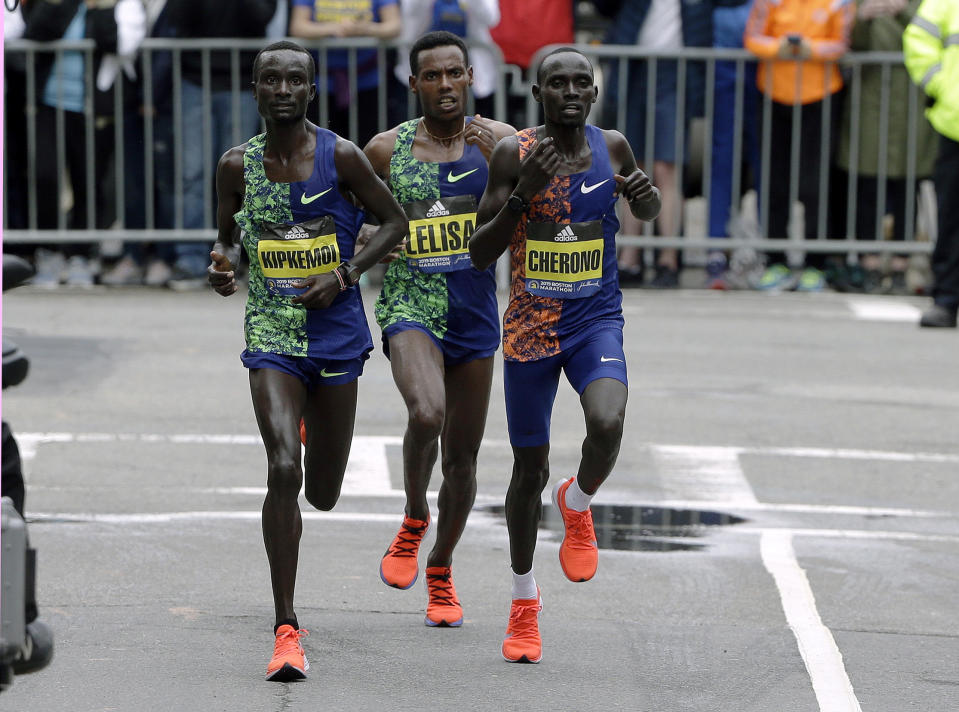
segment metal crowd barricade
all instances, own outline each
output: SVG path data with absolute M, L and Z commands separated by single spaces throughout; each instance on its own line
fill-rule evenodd
M 132 98 L 121 80 L 114 82 L 113 116 L 95 117 L 91 99 L 94 80 L 92 69 L 93 41 L 87 40 L 40 43 L 21 40 L 5 42 L 8 74 L 14 57 L 24 60 L 26 135 L 11 135 L 5 123 L 4 239 L 10 243 L 96 242 L 106 239 L 132 241 L 211 240 L 215 238 L 213 205 L 216 156 L 204 157 L 204 227 L 184 228 L 183 182 L 182 65 L 184 52 L 201 52 L 203 125 L 186 129 L 203 132 L 205 149 L 210 143 L 211 51 L 231 52 L 231 84 L 234 146 L 249 138 L 238 134 L 240 103 L 253 101 L 248 73 L 242 66 L 241 52 L 259 50 L 273 40 L 255 39 L 148 39 L 143 42 L 135 65 L 142 90 L 143 141 L 142 149 L 145 227 L 133 229 L 124 220 L 127 185 L 124 133 Z M 712 117 L 715 111 L 733 111 L 733 155 L 741 160 L 746 149 L 743 143 L 745 68 L 757 60 L 743 49 L 685 48 L 678 51 L 653 51 L 631 46 L 576 45 L 600 70 L 607 61 L 619 60 L 618 94 L 622 99 L 628 92 L 630 60 L 647 60 L 646 151 L 636 161 L 650 167 L 653 163 L 655 76 L 662 61 L 677 60 L 677 94 L 680 113 L 690 72 L 694 67 L 704 75 L 704 117 L 702 124 L 702 149 L 687 152 L 688 143 L 681 120 L 674 126 L 678 195 L 682 195 L 686 171 L 695 170 L 703 176 L 701 193 L 709 204 L 712 151 Z M 95 122 L 99 117 L 114 126 L 111 162 L 115 179 L 107 198 L 117 216 L 108 229 L 96 229 L 99 218 L 96 192 L 87 190 L 87 226 L 68 230 L 66 211 L 61 207 L 66 175 L 64 110 L 56 109 L 55 136 L 37 136 L 37 57 L 45 53 L 62 57 L 65 51 L 81 51 L 86 59 L 85 144 L 87 186 L 95 185 Z M 847 185 L 830 185 L 828 170 L 820 175 L 819 190 L 823 205 L 842 190 L 848 200 L 845 235 L 830 235 L 822 210 L 816 240 L 773 240 L 735 235 L 722 241 L 705 236 L 677 235 L 653 236 L 650 224 L 642 235 L 621 235 L 622 244 L 689 249 L 746 247 L 761 250 L 796 250 L 832 253 L 878 252 L 929 253 L 932 242 L 916 240 L 917 191 L 907 190 L 906 242 L 857 240 L 852 228 L 855 218 L 856 156 Z M 354 38 L 297 42 L 316 52 L 318 76 L 328 75 L 328 51 L 347 50 L 348 58 L 350 138 L 356 138 L 359 117 L 356 103 L 358 50 L 377 50 L 378 93 L 377 130 L 417 114 L 414 97 L 393 75 L 392 51 L 406 51 L 398 43 Z M 156 203 L 156 107 L 153 100 L 153 65 L 163 52 L 172 58 L 172 129 L 173 165 L 170 187 L 175 205 L 165 227 Z M 540 59 L 554 47 L 544 47 L 535 56 L 524 81 L 516 66 L 501 64 L 494 96 L 495 118 L 507 121 L 507 91 L 526 96 L 526 126 L 539 123 L 539 113 L 530 91 Z M 857 102 L 863 66 L 878 65 L 886 72 L 903 62 L 898 53 L 847 54 L 840 62 L 852 102 Z M 769 144 L 769 99 L 762 101 L 760 174 L 758 187 L 759 233 L 767 234 L 769 181 L 782 179 L 763 170 L 774 147 Z M 57 153 L 57 196 L 38 196 L 35 158 L 39 141 L 53 142 Z M 915 127 L 924 102 L 919 89 L 911 85 L 908 97 L 882 96 L 883 107 L 895 101 L 908 101 L 910 116 L 908 185 L 917 183 Z M 737 71 L 735 106 L 716 106 L 714 82 L 717 61 L 733 62 Z M 738 218 L 745 177 L 740 170 L 743 160 L 733 161 L 731 217 Z M 328 93 L 320 91 L 308 117 L 325 126 L 333 110 Z M 27 185 L 15 185 L 27 205 L 18 205 L 24 224 L 10 224 L 11 183 L 20 174 Z M 624 130 L 627 122 L 627 101 L 608 108 L 602 126 Z M 56 229 L 38 230 L 38 213 L 56 209 Z M 12 143 L 24 152 L 26 166 L 12 166 L 7 163 Z M 858 150 L 859 119 L 854 115 L 851 127 L 853 152 Z M 789 178 L 793 197 L 800 164 L 796 161 Z M 879 146 L 880 179 L 885 168 L 882 139 Z M 827 98 L 826 111 L 840 111 L 833 100 Z M 889 134 L 887 121 L 879 127 L 883 139 Z M 880 206 L 885 197 L 880 180 Z M 601 80 L 601 103 L 606 89 Z M 494 45 L 494 56 L 503 56 Z
M 834 157 L 828 154 L 830 147 L 829 121 L 824 119 L 823 166 L 819 179 L 820 208 L 815 240 L 804 240 L 793 225 L 789 240 L 739 235 L 719 239 L 709 236 L 653 235 L 652 224 L 645 225 L 643 235 L 619 235 L 620 244 L 644 247 L 673 247 L 681 250 L 750 248 L 762 251 L 799 251 L 837 254 L 874 253 L 930 253 L 935 234 L 926 234 L 927 240 L 916 241 L 918 182 L 926 177 L 917 175 L 916 131 L 924 102 L 921 90 L 910 82 L 907 97 L 892 97 L 888 89 L 890 69 L 903 66 L 902 54 L 893 52 L 849 53 L 838 62 L 844 77 L 844 89 L 858 108 L 864 65 L 881 66 L 885 84 L 881 100 L 880 139 L 876 148 L 879 153 L 877 227 L 884 212 L 886 167 L 885 152 L 889 136 L 888 109 L 894 101 L 907 101 L 909 115 L 905 242 L 877 239 L 866 241 L 855 236 L 857 163 L 861 122 L 858 110 L 852 113 L 850 136 L 851 149 L 849 178 L 843 186 L 830 185 L 830 170 Z M 676 185 L 678 195 L 683 196 L 684 174 L 694 163 L 702 176 L 702 196 L 708 206 L 710 200 L 712 156 L 712 119 L 715 111 L 733 111 L 733 137 L 732 199 L 729 209 L 731 224 L 739 220 L 744 181 L 741 169 L 746 149 L 743 137 L 746 66 L 758 64 L 757 57 L 742 49 L 688 47 L 677 50 L 653 50 L 640 47 L 582 44 L 573 46 L 591 59 L 598 72 L 601 105 L 609 89 L 601 78 L 610 60 L 618 64 L 616 78 L 619 101 L 612 107 L 603 107 L 602 127 L 625 131 L 627 124 L 627 102 L 623 100 L 629 84 L 630 60 L 646 60 L 646 126 L 644 155 L 635 156 L 641 166 L 653 166 L 656 76 L 662 61 L 677 61 L 677 116 L 682 116 L 689 72 L 693 66 L 700 65 L 705 80 L 701 151 L 687 155 L 688 140 L 681 120 L 675 123 Z M 757 193 L 759 234 L 768 235 L 769 188 L 771 180 L 789 179 L 791 203 L 796 203 L 801 160 L 792 160 L 790 176 L 770 176 L 767 169 L 773 147 L 770 143 L 771 100 L 766 92 L 759 95 L 760 154 Z M 736 99 L 732 107 L 715 105 L 716 62 L 733 62 L 736 70 Z M 828 205 L 843 192 L 846 206 L 844 234 L 829 234 Z M 532 59 L 526 80 L 526 89 L 535 82 L 535 71 L 542 59 L 559 44 L 541 48 Z M 527 125 L 540 124 L 539 110 L 530 93 L 527 100 Z M 836 95 L 825 96 L 824 113 L 843 111 Z M 792 130 L 793 148 L 799 144 L 800 123 L 794 120 Z M 926 217 L 927 233 L 934 233 L 934 220 Z
M 41 43 L 24 40 L 7 41 L 4 48 L 8 73 L 12 64 L 23 63 L 25 135 L 11 135 L 5 123 L 4 144 L 4 240 L 10 243 L 89 243 L 106 239 L 149 242 L 197 240 L 211 242 L 215 239 L 214 184 L 217 157 L 211 154 L 211 52 L 230 52 L 233 131 L 233 146 L 250 138 L 239 134 L 241 102 L 253 102 L 249 69 L 242 66 L 241 52 L 257 52 L 274 39 L 171 39 L 149 38 L 142 42 L 135 64 L 143 101 L 137 109 L 143 117 L 142 154 L 145 228 L 130 228 L 123 217 L 127 195 L 125 128 L 130 119 L 130 87 L 118 78 L 114 84 L 112 116 L 95 116 L 93 102 L 93 40 Z M 54 136 L 38 136 L 36 118 L 38 109 L 37 58 L 44 54 L 62 57 L 66 51 L 82 51 L 85 60 L 84 101 L 87 201 L 87 225 L 69 229 L 64 205 L 67 169 L 64 108 L 55 108 L 57 129 Z M 369 38 L 295 40 L 315 53 L 318 77 L 328 76 L 328 52 L 344 49 L 348 54 L 349 116 L 349 139 L 357 140 L 359 117 L 357 103 L 358 51 L 371 49 L 377 52 L 378 93 L 377 130 L 382 132 L 396 122 L 418 115 L 414 96 L 394 76 L 393 51 L 408 51 L 398 41 L 384 42 Z M 154 101 L 153 67 L 162 52 L 171 56 L 173 169 L 170 179 L 174 205 L 168 227 L 162 226 L 155 195 L 157 184 L 157 108 Z M 204 213 L 203 228 L 184 228 L 183 179 L 184 130 L 201 131 L 206 155 L 203 162 Z M 112 156 L 108 157 L 115 179 L 105 202 L 116 215 L 109 228 L 96 228 L 103 217 L 99 213 L 94 165 L 104 157 L 95 155 L 95 127 L 98 121 L 113 126 Z M 182 118 L 183 54 L 201 52 L 203 125 L 184 128 Z M 38 141 L 51 142 L 56 148 L 57 196 L 38 196 L 36 160 Z M 326 126 L 334 109 L 330 94 L 319 90 L 307 116 L 318 125 Z M 11 224 L 10 184 L 21 170 L 26 186 L 17 186 L 24 194 L 23 224 Z M 498 116 L 506 113 L 506 95 L 503 74 L 499 74 L 493 103 Z M 39 229 L 39 212 L 56 210 L 56 229 Z M 22 145 L 24 166 L 11 166 L 11 141 Z M 20 106 L 11 106 L 8 95 L 7 111 L 22 111 Z M 498 47 L 483 45 L 501 59 Z M 13 56 L 23 61 L 10 63 Z M 390 117 L 390 106 L 397 107 Z

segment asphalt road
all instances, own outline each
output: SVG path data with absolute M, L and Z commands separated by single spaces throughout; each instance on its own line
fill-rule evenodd
M 30 536 L 39 551 L 40 610 L 56 631 L 56 657 L 46 670 L 19 678 L 0 698 L 0 709 L 21 712 L 455 709 L 810 712 L 959 710 L 959 333 L 919 330 L 915 321 L 923 300 L 821 295 L 628 291 L 626 345 L 631 383 L 626 436 L 616 469 L 596 499 L 601 567 L 591 583 L 572 584 L 560 572 L 552 516 L 542 530 L 534 569 L 543 593 L 544 660 L 538 665 L 509 665 L 499 655 L 510 602 L 507 539 L 500 511 L 511 467 L 499 366 L 480 463 L 477 507 L 456 553 L 453 571 L 467 621 L 459 630 L 424 627 L 424 584 L 399 592 L 379 582 L 378 562 L 398 525 L 403 505 L 400 445 L 406 415 L 381 352 L 374 353 L 361 380 L 355 444 L 343 496 L 333 513 L 306 512 L 296 601 L 312 671 L 308 680 L 292 685 L 262 680 L 271 649 L 272 604 L 259 524 L 265 470 L 240 353 L 243 299 L 140 289 L 41 292 L 22 287 L 3 296 L 4 332 L 20 343 L 33 362 L 27 382 L 3 393 L 3 415 L 18 436 L 26 462 Z M 575 471 L 583 430 L 579 402 L 564 381 L 553 412 L 552 481 Z

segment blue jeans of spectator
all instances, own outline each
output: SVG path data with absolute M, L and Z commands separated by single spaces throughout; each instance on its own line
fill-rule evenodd
M 182 203 L 183 229 L 199 229 L 215 227 L 215 194 L 213 190 L 216 165 L 221 155 L 234 146 L 241 144 L 258 132 L 261 121 L 255 103 L 244 91 L 239 98 L 237 122 L 234 122 L 232 91 L 210 91 L 209 111 L 205 111 L 202 87 L 185 80 L 182 84 L 182 165 L 183 187 Z M 204 275 L 209 262 L 209 252 L 212 242 L 179 242 L 175 247 L 177 269 L 191 275 Z M 207 184 L 214 193 L 214 200 L 209 204 L 211 220 L 207 223 L 205 213 L 207 205 L 204 195 Z M 204 145 L 205 122 L 209 122 L 210 144 Z
M 125 222 L 128 229 L 147 229 L 148 202 L 152 199 L 152 223 L 149 227 L 159 229 L 169 229 L 173 227 L 175 185 L 174 178 L 172 117 L 166 113 L 159 113 L 154 116 L 152 124 L 152 136 L 146 136 L 144 119 L 134 105 L 128 109 L 124 117 L 125 197 Z M 149 242 L 126 242 L 123 253 L 139 264 L 147 262 Z M 152 244 L 152 255 L 170 264 L 175 260 L 174 243 L 164 241 Z M 153 146 L 152 196 L 147 197 L 146 164 L 144 153 L 144 143 Z
M 758 151 L 757 112 L 758 92 L 755 80 L 755 62 L 746 62 L 741 78 L 743 83 L 742 106 L 736 107 L 737 62 L 732 61 L 717 61 L 715 69 L 715 107 L 712 130 L 712 158 L 710 180 L 709 221 L 709 235 L 713 237 L 728 237 L 731 207 L 734 200 L 738 202 L 740 195 L 733 196 L 733 167 L 736 162 L 742 168 L 745 159 L 752 168 L 754 180 L 758 180 Z M 720 6 L 713 10 L 714 48 L 743 48 L 742 39 L 752 2 L 746 2 L 741 5 L 732 7 Z M 739 156 L 734 156 L 734 137 L 737 115 L 741 123 L 742 130 Z

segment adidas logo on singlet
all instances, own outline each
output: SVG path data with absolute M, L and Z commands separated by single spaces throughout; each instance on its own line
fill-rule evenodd
M 426 213 L 426 217 L 430 218 L 450 215 L 450 211 L 445 208 L 440 201 L 436 201 L 430 208 Z
M 565 242 L 576 241 L 578 238 L 569 225 L 566 225 L 560 232 L 556 234 L 554 241 L 559 242 Z
M 309 237 L 309 232 L 299 225 L 294 225 L 286 234 L 284 239 L 290 240 L 306 238 Z

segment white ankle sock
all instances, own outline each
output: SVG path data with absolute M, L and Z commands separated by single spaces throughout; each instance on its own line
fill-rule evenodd
M 592 497 L 581 490 L 579 486 L 578 481 L 574 478 L 572 482 L 566 490 L 565 495 L 565 505 L 572 510 L 582 512 L 589 508 Z
M 538 595 L 538 589 L 533 575 L 533 571 L 531 568 L 530 571 L 524 574 L 512 573 L 512 599 L 537 599 Z

